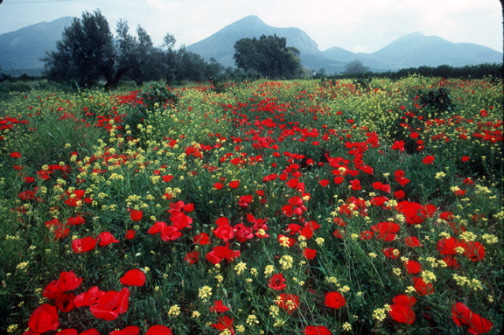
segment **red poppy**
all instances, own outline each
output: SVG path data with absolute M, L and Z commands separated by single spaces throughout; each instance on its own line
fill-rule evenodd
M 68 312 L 72 311 L 75 307 L 74 301 L 75 295 L 71 293 L 62 293 L 56 298 L 55 303 L 56 306 L 59 311 L 64 312 Z
M 369 240 L 373 238 L 374 236 L 374 232 L 370 230 L 365 230 L 360 233 L 360 239 L 363 240 Z
M 360 181 L 361 180 L 355 179 L 350 181 L 351 188 L 354 190 L 361 190 L 362 188 Z
M 400 229 L 400 228 L 399 224 L 393 222 L 387 221 L 385 222 L 380 222 L 377 224 L 372 226 L 371 228 L 374 232 L 378 234 L 376 237 L 383 240 L 387 242 L 392 241 L 395 239 L 397 231 L 398 233 Z
M 73 240 L 71 245 L 74 252 L 75 253 L 81 253 L 88 252 L 95 249 L 96 248 L 97 238 L 94 238 L 89 236 L 79 239 L 77 239 Z
M 128 271 L 120 278 L 120 282 L 124 285 L 133 286 L 142 286 L 145 284 L 146 278 L 145 273 L 141 270 L 137 269 L 133 269 Z
M 240 181 L 230 181 L 232 182 L 228 183 L 228 186 L 233 189 L 235 189 L 239 187 L 240 183 Z
M 91 328 L 93 329 L 89 329 L 80 333 L 79 335 L 100 335 L 99 331 L 95 328 Z
M 405 196 L 405 192 L 402 190 L 398 190 L 393 193 L 394 197 L 399 200 L 404 198 Z
M 193 242 L 196 244 L 204 245 L 211 244 L 210 239 L 208 235 L 209 234 L 204 233 L 200 233 L 200 234 L 194 236 L 193 238 Z
M 165 227 L 164 227 L 162 231 L 161 230 L 160 238 L 164 241 L 173 241 L 181 237 L 182 236 L 182 232 L 180 232 L 177 228 L 172 225 L 170 225 Z
M 226 246 L 218 246 L 214 247 L 211 251 L 206 254 L 206 259 L 214 265 L 221 262 L 223 259 L 230 261 L 240 256 L 241 252 L 239 250 L 235 250 L 229 249 L 229 244 L 226 244 Z
M 226 242 L 234 238 L 235 234 L 234 229 L 231 225 L 227 224 L 228 225 L 222 224 L 224 225 L 220 225 L 215 229 L 213 230 L 213 234 L 218 238 Z
M 393 298 L 393 303 L 390 307 L 389 314 L 392 318 L 394 320 L 401 323 L 411 324 L 415 322 L 416 316 L 412 308 L 412 307 L 416 302 L 416 298 L 409 296 L 403 295 L 399 295 Z
M 305 327 L 304 331 L 304 335 L 332 335 L 332 334 L 328 328 L 322 325 L 314 326 L 310 326 L 312 325 Z
M 78 295 L 74 298 L 74 304 L 78 307 L 89 306 L 94 304 L 97 303 L 98 299 L 106 293 L 102 291 L 96 286 L 92 286 L 89 290 Z
M 244 195 L 240 197 L 238 201 L 238 205 L 243 208 L 245 208 L 249 206 L 252 202 L 253 200 L 253 196 L 251 195 Z
M 422 244 L 421 244 L 419 239 L 417 237 L 411 236 L 409 237 L 405 237 L 404 240 L 405 244 L 410 247 L 421 247 L 424 245 Z
M 8 155 L 11 157 L 15 159 L 17 159 L 21 158 L 22 154 L 21 156 L 21 153 L 17 152 L 12 152 Z
M 168 225 L 164 222 L 160 221 L 156 221 L 149 229 L 147 232 L 149 234 L 154 235 L 159 233 Z
M 192 265 L 193 264 L 197 263 L 199 260 L 200 253 L 196 250 L 189 252 L 185 255 L 184 260 L 185 261 Z
M 425 283 L 425 281 L 420 277 L 414 277 L 413 279 L 414 287 L 416 291 L 419 295 L 429 295 L 433 293 L 434 293 L 434 289 L 432 283 Z
M 329 185 L 330 181 L 326 179 L 324 179 L 317 182 L 323 187 L 327 187 Z
M 117 243 L 120 242 L 116 239 L 114 237 L 110 232 L 103 232 L 98 235 L 99 242 L 99 246 L 103 247 L 113 243 Z
M 225 312 L 230 310 L 230 308 L 224 305 L 223 304 L 222 300 L 216 300 L 215 302 L 214 300 L 214 305 L 210 307 L 209 308 L 210 312 L 221 313 Z
M 143 214 L 142 210 L 129 210 L 130 214 L 130 218 L 131 220 L 136 222 L 141 220 L 143 216 Z
M 28 324 L 30 330 L 37 334 L 41 334 L 50 331 L 57 330 L 60 325 L 56 307 L 52 305 L 46 304 L 42 304 L 34 310 L 30 317 Z
M 121 330 L 115 330 L 109 333 L 109 335 L 138 335 L 140 331 L 140 328 L 136 326 L 128 326 Z
M 68 226 L 72 226 L 84 224 L 85 222 L 85 218 L 79 215 L 80 216 L 72 217 L 68 218 L 66 223 Z
M 282 290 L 286 288 L 287 286 L 285 283 L 286 279 L 284 277 L 282 273 L 277 273 L 279 274 L 275 274 L 269 279 L 268 283 L 268 287 L 269 287 L 275 290 Z
M 398 249 L 392 248 L 385 248 L 387 249 L 383 249 L 382 251 L 386 258 L 393 259 L 397 259 L 400 255 L 400 253 Z
M 55 334 L 58 335 L 79 335 L 79 334 L 76 329 L 71 328 L 70 329 L 66 329 L 62 330 Z
M 303 257 L 308 258 L 306 259 L 311 260 L 315 258 L 317 254 L 317 250 L 308 248 L 304 248 L 302 253 L 303 255 Z
M 218 318 L 218 322 L 214 324 L 211 324 L 212 327 L 222 332 L 223 331 L 228 329 L 231 334 L 235 334 L 233 327 L 233 321 L 235 321 L 227 316 L 223 316 Z
M 329 292 L 325 295 L 325 299 L 324 304 L 328 307 L 335 309 L 338 309 L 345 306 L 346 305 L 346 301 L 344 297 L 341 293 L 335 291 L 333 292 Z
M 173 334 L 170 328 L 167 327 L 162 325 L 153 325 L 155 326 L 151 326 L 145 334 L 146 335 L 173 335 Z
M 435 159 L 435 157 L 431 155 L 429 155 L 427 156 L 422 159 L 422 163 L 429 165 L 427 164 L 433 164 L 433 163 Z
M 465 249 L 464 255 L 470 259 L 472 261 L 478 261 L 484 259 L 485 255 L 485 250 L 484 245 L 479 242 L 473 241 L 469 241 L 468 243 L 467 241 L 467 246 Z
M 464 304 L 459 302 L 452 306 L 452 318 L 456 325 L 460 327 L 467 327 L 467 331 L 472 334 L 482 334 L 488 332 L 492 329 L 493 325 L 491 321 L 480 316 L 480 315 L 473 312 Z
M 127 230 L 125 234 L 125 238 L 130 240 L 134 238 L 136 234 L 136 231 L 134 230 Z
M 289 294 L 283 293 L 277 298 L 276 303 L 279 307 L 283 309 L 289 314 L 290 314 L 298 308 L 299 308 L 299 296 L 298 296 L 294 294 Z
M 420 263 L 417 261 L 411 260 L 407 260 L 409 261 L 404 262 L 405 267 L 407 272 L 410 274 L 416 274 L 422 271 L 422 267 Z
M 120 291 L 110 291 L 106 292 L 98 298 L 97 303 L 90 306 L 90 310 L 96 318 L 103 319 L 109 321 L 116 320 L 120 313 L 125 313 L 128 309 L 129 300 L 130 292 L 128 288 L 124 288 Z

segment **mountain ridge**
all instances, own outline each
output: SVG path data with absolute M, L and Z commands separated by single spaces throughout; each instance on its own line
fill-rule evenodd
M 286 38 L 287 45 L 298 49 L 303 66 L 315 72 L 324 69 L 327 74 L 343 72 L 347 63 L 358 59 L 373 71 L 392 71 L 410 67 L 447 65 L 456 67 L 486 63 L 502 63 L 502 53 L 481 45 L 470 43 L 453 43 L 436 36 L 426 36 L 419 32 L 410 33 L 401 37 L 372 53 L 355 53 L 337 46 L 321 51 L 316 42 L 304 31 L 296 27 L 280 28 L 269 26 L 256 15 L 249 15 L 223 27 L 215 33 L 196 43 L 186 46 L 186 50 L 196 53 L 208 60 L 213 59 L 225 66 L 234 66 L 234 44 L 241 38 L 258 38 L 262 35 L 275 35 Z M 0 35 L 0 67 L 3 72 L 37 74 L 42 73 L 43 65 L 42 59 L 47 51 L 54 51 L 56 41 L 60 39 L 64 28 L 71 23 L 73 17 L 64 17 L 48 22 L 42 22 Z

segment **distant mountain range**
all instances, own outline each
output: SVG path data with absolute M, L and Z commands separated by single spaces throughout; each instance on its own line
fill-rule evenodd
M 319 50 L 316 42 L 305 32 L 298 28 L 277 28 L 267 25 L 258 16 L 247 16 L 227 26 L 210 36 L 197 43 L 187 46 L 186 50 L 199 54 L 209 61 L 212 57 L 224 66 L 234 66 L 234 45 L 240 38 L 249 38 L 275 34 L 280 37 L 286 37 L 287 45 L 299 49 L 302 63 L 305 67 L 315 71 L 323 69 L 329 74 L 342 72 L 348 62 L 358 60 L 374 71 L 385 71 L 411 67 L 449 65 L 454 67 L 487 63 L 502 63 L 503 57 L 502 53 L 487 47 L 470 43 L 453 43 L 436 36 L 425 36 L 420 33 L 414 33 L 401 37 L 374 53 L 354 53 L 338 47 L 334 47 L 324 51 Z M 23 28 L 13 32 L 0 34 L 0 67 L 2 72 L 13 74 L 40 74 L 43 68 L 42 59 L 48 51 L 54 50 L 56 41 L 60 39 L 63 29 L 72 22 L 73 17 L 64 17 L 51 22 L 43 22 Z
M 56 41 L 60 39 L 63 31 L 66 26 L 70 25 L 73 19 L 72 17 L 63 17 L 50 22 L 43 22 L 28 26 L 12 32 L 0 34 L 0 67 L 2 72 L 16 75 L 26 73 L 30 75 L 36 75 L 40 74 L 44 66 L 41 60 L 46 54 L 46 52 L 54 50 Z
M 502 63 L 503 57 L 501 53 L 487 47 L 470 43 L 453 43 L 436 36 L 425 36 L 420 33 L 414 33 L 401 37 L 374 53 L 354 53 L 338 47 L 334 47 L 324 51 L 320 51 L 315 41 L 308 36 L 305 32 L 297 28 L 277 28 L 267 25 L 258 16 L 248 16 L 227 26 L 205 39 L 187 47 L 187 50 L 200 54 L 207 59 L 214 58 L 221 64 L 233 66 L 234 43 L 241 38 L 259 37 L 263 35 L 271 35 L 275 34 L 280 37 L 286 37 L 287 45 L 297 48 L 300 52 L 300 57 L 304 66 L 315 71 L 324 68 L 327 73 L 337 73 L 343 71 L 347 62 L 359 60 L 373 71 L 385 71 L 411 67 L 449 65 L 455 67 L 485 63 Z

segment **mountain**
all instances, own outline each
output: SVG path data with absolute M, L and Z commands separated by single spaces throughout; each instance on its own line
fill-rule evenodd
M 403 36 L 377 51 L 372 53 L 354 53 L 338 47 L 334 47 L 321 52 L 315 41 L 305 32 L 298 28 L 277 28 L 267 25 L 258 16 L 250 15 L 226 26 L 212 35 L 194 44 L 187 46 L 186 50 L 199 54 L 209 61 L 212 57 L 224 66 L 234 66 L 234 43 L 243 38 L 249 38 L 275 34 L 280 37 L 286 37 L 287 45 L 299 49 L 302 63 L 306 68 L 316 71 L 323 69 L 329 74 L 343 72 L 348 62 L 358 60 L 375 72 L 422 66 L 437 66 L 445 64 L 455 67 L 485 63 L 502 63 L 502 53 L 480 45 L 468 43 L 453 43 L 436 36 L 426 36 L 420 33 L 414 33 Z M 73 18 L 69 17 L 64 17 L 50 22 L 43 22 L 23 28 L 13 32 L 0 34 L 0 63 L 1 71 L 10 74 L 17 75 L 25 73 L 32 75 L 40 74 L 43 69 L 42 59 L 48 51 L 54 50 L 56 41 L 60 39 L 64 28 L 72 22 Z
M 56 41 L 60 39 L 64 28 L 72 22 L 73 17 L 63 17 L 50 22 L 43 22 L 33 25 L 25 27 L 13 32 L 5 33 L 0 35 L 0 65 L 3 72 L 16 74 L 17 73 L 40 74 L 43 68 L 43 62 L 40 60 L 45 56 L 46 52 L 54 50 Z
M 186 47 L 186 50 L 192 52 L 199 54 L 209 61 L 212 58 L 223 65 L 228 66 L 234 66 L 235 64 L 233 57 L 234 53 L 234 46 L 237 41 L 243 38 L 250 38 L 254 37 L 258 38 L 262 35 L 276 35 L 280 37 L 285 37 L 287 42 L 287 46 L 294 47 L 300 51 L 300 57 L 304 66 L 310 68 L 318 70 L 322 67 L 320 65 L 333 72 L 343 70 L 345 63 L 332 59 L 321 53 L 315 41 L 309 37 L 307 33 L 298 28 L 276 28 L 265 24 L 258 16 L 252 15 L 243 18 L 223 28 L 217 32 L 201 41 Z
M 502 54 L 487 47 L 469 43 L 453 43 L 436 36 L 426 36 L 420 33 L 414 33 L 402 37 L 396 40 L 385 47 L 373 53 L 373 57 L 380 60 L 385 63 L 391 68 L 395 69 L 407 67 L 416 67 L 424 65 L 431 66 L 436 66 L 446 64 L 453 66 L 458 66 L 471 65 L 483 63 L 498 63 L 502 62 Z
M 201 41 L 187 47 L 188 51 L 197 53 L 207 59 L 213 58 L 223 65 L 234 66 L 234 45 L 239 39 L 255 37 L 259 38 L 262 35 L 275 35 L 287 38 L 287 45 L 297 48 L 300 52 L 300 56 L 303 66 L 315 71 L 324 68 L 327 73 L 342 72 L 349 61 L 359 60 L 373 71 L 386 71 L 412 67 L 448 65 L 455 67 L 485 63 L 502 63 L 502 54 L 490 48 L 475 44 L 467 43 L 453 43 L 436 36 L 425 36 L 419 32 L 406 35 L 373 53 L 354 53 L 338 47 L 333 47 L 322 52 L 318 48 L 317 44 L 303 31 L 297 28 L 277 28 L 267 25 L 258 16 L 248 16 L 227 26 Z

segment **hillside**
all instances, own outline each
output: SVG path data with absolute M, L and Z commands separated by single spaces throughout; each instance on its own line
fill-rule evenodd
M 12 73 L 18 73 L 39 74 L 43 67 L 43 63 L 41 60 L 45 55 L 47 51 L 54 50 L 56 41 L 60 39 L 63 29 L 72 22 L 73 17 L 64 17 L 50 22 L 43 22 L 20 29 L 16 31 L 3 34 L 0 35 L 0 65 L 3 72 Z
M 208 60 L 213 59 L 225 66 L 234 66 L 234 45 L 239 39 L 257 37 L 264 35 L 275 35 L 286 38 L 288 46 L 298 48 L 303 66 L 313 71 L 324 69 L 327 74 L 343 72 L 347 62 L 358 60 L 375 72 L 422 66 L 437 66 L 445 64 L 455 67 L 488 63 L 502 63 L 502 53 L 481 45 L 466 43 L 453 43 L 436 36 L 426 36 L 420 33 L 412 33 L 399 38 L 376 52 L 370 53 L 354 53 L 336 46 L 323 51 L 319 50 L 317 43 L 305 32 L 298 28 L 278 28 L 267 25 L 259 17 L 252 15 L 243 18 L 224 27 L 207 38 L 186 47 L 187 51 L 196 53 Z M 43 63 L 40 59 L 45 56 L 46 52 L 54 49 L 56 41 L 60 39 L 62 30 L 73 21 L 71 17 L 64 17 L 51 22 L 43 22 L 8 33 L 0 34 L 0 67 L 3 72 L 16 75 L 24 73 L 33 74 L 40 74 L 43 68 Z

